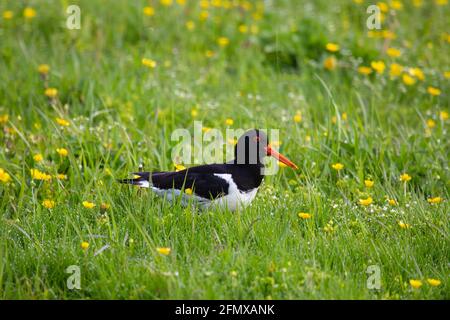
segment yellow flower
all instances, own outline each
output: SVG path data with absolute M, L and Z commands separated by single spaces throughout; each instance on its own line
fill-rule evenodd
M 171 6 L 172 4 L 172 0 L 160 0 L 160 3 L 165 6 Z
M 365 199 L 360 199 L 359 202 L 361 205 L 368 206 L 373 203 L 373 199 L 370 197 L 369 197 Z
M 36 16 L 36 12 L 33 8 L 29 7 L 26 7 L 23 12 L 23 16 L 27 19 L 31 19 L 35 17 Z
M 225 37 L 219 37 L 217 41 L 218 44 L 222 47 L 224 47 L 228 45 L 229 43 L 229 39 Z
M 409 174 L 405 173 L 404 173 L 400 175 L 400 181 L 405 182 L 407 182 L 411 180 L 412 178 Z
M 166 256 L 170 254 L 171 252 L 171 248 L 167 247 L 158 247 L 157 246 L 156 251 L 159 253 Z
M 423 4 L 423 0 L 413 0 L 413 5 L 416 7 L 421 7 Z
M 3 114 L 5 115 L 0 115 L 0 124 L 3 124 L 7 122 L 9 118 L 9 115 L 7 114 Z
M 443 74 L 445 78 L 449 79 L 450 77 L 450 71 L 445 71 Z
M 185 192 L 187 195 L 192 195 L 193 193 L 192 189 L 191 188 L 187 188 L 186 187 Z
M 84 240 L 81 244 L 81 248 L 84 250 L 87 250 L 89 247 L 89 243 L 85 241 Z
M 396 77 L 400 76 L 403 70 L 403 67 L 400 65 L 396 63 L 394 63 L 390 65 L 390 69 L 389 73 L 391 77 Z
M 210 58 L 214 56 L 214 52 L 212 50 L 208 50 L 205 52 L 205 56 L 208 58 Z
M 55 207 L 55 201 L 49 199 L 45 199 L 42 203 L 43 206 L 48 209 L 51 209 Z
M 378 2 L 377 5 L 379 7 L 380 11 L 385 13 L 389 11 L 389 8 L 387 4 L 383 2 Z
M 334 163 L 336 164 L 332 164 L 332 168 L 337 171 L 339 171 L 343 169 L 344 167 L 345 166 L 341 163 Z
M 195 23 L 192 21 L 190 20 L 186 22 L 186 28 L 190 31 L 194 30 L 195 28 Z
M 431 129 L 435 127 L 436 126 L 436 122 L 432 119 L 428 119 L 426 123 L 427 127 Z
M 238 272 L 234 270 L 230 272 L 230 276 L 235 277 L 237 277 L 238 273 Z
M 11 181 L 11 177 L 10 176 L 4 169 L 0 168 L 0 181 L 4 183 L 9 183 L 7 182 Z
M 38 153 L 39 154 L 35 154 L 33 157 L 34 161 L 39 162 L 40 162 L 44 159 L 43 158 L 42 154 Z
M 40 171 L 37 169 L 30 169 L 30 171 L 32 179 L 37 180 L 48 181 L 52 179 L 51 175 L 49 175 Z
M 411 279 L 409 282 L 411 286 L 415 289 L 419 289 L 422 285 L 422 281 L 421 280 Z
M 70 122 L 62 118 L 60 118 L 56 117 L 55 120 L 60 126 L 69 126 L 70 124 Z
M 108 210 L 110 207 L 111 206 L 107 203 L 101 203 L 100 209 L 101 208 L 103 210 Z
M 394 39 L 396 38 L 396 34 L 393 31 L 389 30 L 383 30 L 382 33 L 382 37 L 386 39 Z
M 185 5 L 186 4 L 186 0 L 177 0 L 177 3 L 180 5 Z
M 388 56 L 393 57 L 399 57 L 401 55 L 401 51 L 395 48 L 388 48 L 386 52 L 387 52 Z
M 234 122 L 233 119 L 229 118 L 228 117 L 225 121 L 225 124 L 228 126 L 232 126 Z
M 186 169 L 186 167 L 180 164 L 178 164 L 174 163 L 174 168 L 175 166 L 176 171 L 181 171 Z
M 398 224 L 400 228 L 405 229 L 409 229 L 410 227 L 410 225 L 406 223 L 402 222 L 404 221 L 399 221 Z
M 301 213 L 298 213 L 298 216 L 302 219 L 309 219 L 313 216 L 311 214 L 303 212 L 299 212 Z
M 399 10 L 403 9 L 403 3 L 401 1 L 395 0 L 390 2 L 391 7 L 395 10 Z
M 340 48 L 338 44 L 332 43 L 327 43 L 326 46 L 326 50 L 330 51 L 331 52 L 335 52 L 339 51 Z
M 198 116 L 198 110 L 195 108 L 194 107 L 191 111 L 191 116 L 194 117 Z
M 147 6 L 143 8 L 143 11 L 144 15 L 149 16 L 153 16 L 155 13 L 155 11 L 153 7 Z
M 298 123 L 302 121 L 302 116 L 300 112 L 297 112 L 294 116 L 293 118 L 294 122 Z
M 95 203 L 94 203 L 87 201 L 83 201 L 82 204 L 85 208 L 90 209 L 91 209 L 95 207 Z
M 449 117 L 449 113 L 446 111 L 441 111 L 439 114 L 440 119 L 444 121 L 448 119 Z
M 372 61 L 371 64 L 371 66 L 377 73 L 382 74 L 383 74 L 385 69 L 385 65 L 383 61 Z
M 323 65 L 325 69 L 330 70 L 330 71 L 335 69 L 337 64 L 337 61 L 335 57 L 333 56 L 327 57 L 324 61 Z
M 442 6 L 447 4 L 448 2 L 448 0 L 435 0 L 435 3 L 438 5 Z
M 50 98 L 55 98 L 58 94 L 58 90 L 55 88 L 47 88 L 44 93 L 45 93 L 46 96 Z
M 14 14 L 13 15 L 13 11 L 9 10 L 5 10 L 3 13 L 3 18 L 6 20 L 12 19 Z
M 209 16 L 209 12 L 204 10 L 200 12 L 199 20 L 200 19 L 202 21 L 203 21 L 207 20 Z
M 439 197 L 431 197 L 433 198 L 428 198 L 427 201 L 431 204 L 438 204 L 442 202 L 443 200 L 443 198 Z
M 49 65 L 45 64 L 42 64 L 38 66 L 38 72 L 41 74 L 48 74 L 48 73 L 50 69 Z
M 358 67 L 357 71 L 361 74 L 368 75 L 372 73 L 372 69 L 369 67 L 365 66 L 361 66 L 359 67 Z
M 56 177 L 57 179 L 62 180 L 66 180 L 67 179 L 67 175 L 63 174 L 57 174 Z
M 248 33 L 248 26 L 243 24 L 238 27 L 239 32 L 244 34 Z
M 404 83 L 405 84 L 409 86 L 413 85 L 414 83 L 415 85 L 416 80 L 412 77 L 407 74 L 403 74 L 402 79 Z
M 365 181 L 364 179 L 364 183 L 367 188 L 372 188 L 374 186 L 374 182 L 375 181 L 366 179 Z
M 141 60 L 142 64 L 143 65 L 149 68 L 155 68 L 157 65 L 156 61 L 155 61 L 151 59 L 144 58 Z
M 388 201 L 389 205 L 393 206 L 397 205 L 397 201 L 394 199 L 388 199 Z
M 56 151 L 60 156 L 64 157 L 68 155 L 68 150 L 64 148 L 57 148 Z
M 429 86 L 427 89 L 427 91 L 430 95 L 435 96 L 439 96 L 441 94 L 441 90 L 437 88 Z
M 423 81 L 425 78 L 423 71 L 419 68 L 410 68 L 409 71 L 410 75 L 414 76 L 420 80 Z
M 428 284 L 430 284 L 432 286 L 439 286 L 441 283 L 441 281 L 437 279 L 429 278 L 427 280 Z

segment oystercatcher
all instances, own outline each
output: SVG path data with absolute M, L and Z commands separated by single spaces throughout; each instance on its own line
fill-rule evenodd
M 296 169 L 296 165 L 283 155 L 272 149 L 268 142 L 266 134 L 262 131 L 253 128 L 239 138 L 234 151 L 235 159 L 227 163 L 202 165 L 175 172 L 139 172 L 133 173 L 135 178 L 118 180 L 122 183 L 130 184 L 145 188 L 151 188 L 154 192 L 170 201 L 177 199 L 181 196 L 181 205 L 187 205 L 192 199 L 202 207 L 218 206 L 225 207 L 232 211 L 250 204 L 254 198 L 263 179 L 265 168 L 263 162 L 264 157 L 271 156 L 290 167 Z

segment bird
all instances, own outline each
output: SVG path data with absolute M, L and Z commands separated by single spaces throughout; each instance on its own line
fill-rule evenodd
M 219 164 L 208 164 L 191 167 L 180 171 L 173 171 L 135 172 L 133 178 L 117 180 L 121 183 L 135 185 L 142 188 L 150 188 L 158 195 L 166 198 L 169 202 L 173 202 L 181 198 L 181 205 L 186 206 L 190 203 L 198 204 L 202 208 L 221 207 L 233 211 L 246 207 L 253 201 L 264 178 L 264 160 L 265 156 L 271 156 L 291 168 L 298 169 L 296 165 L 286 157 L 273 149 L 270 145 L 264 131 L 257 129 L 251 129 L 241 136 L 234 148 L 234 159 L 228 162 Z

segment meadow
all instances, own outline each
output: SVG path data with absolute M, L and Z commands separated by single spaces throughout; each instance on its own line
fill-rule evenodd
M 447 0 L 379 1 L 381 29 L 367 29 L 367 0 L 318 1 L 274 0 L 215 0 L 0 1 L 0 299 L 450 299 L 449 170 L 450 5 Z M 171 132 L 182 127 L 192 131 L 194 121 L 201 121 L 206 133 L 210 128 L 267 128 L 280 129 L 280 140 L 270 142 L 299 166 L 298 171 L 282 167 L 276 175 L 268 176 L 251 206 L 237 212 L 215 209 L 200 212 L 197 208 L 173 205 L 147 191 L 116 183 L 142 166 L 146 170 L 174 170 L 176 166 L 191 166 L 171 158 Z M 67 28 L 68 5 L 80 7 L 80 29 Z M 68 287 L 71 267 L 79 269 L 80 289 Z

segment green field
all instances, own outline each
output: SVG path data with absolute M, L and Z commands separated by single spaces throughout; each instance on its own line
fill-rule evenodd
M 450 4 L 445 0 L 387 1 L 381 4 L 381 30 L 369 30 L 367 26 L 369 0 L 315 1 L 165 0 L 141 1 L 12 1 L 0 0 L 0 299 L 446 299 L 450 299 L 449 172 Z M 183 127 L 193 133 L 194 121 L 201 121 L 205 129 L 250 128 L 280 129 L 280 140 L 271 142 L 300 167 L 298 171 L 282 167 L 276 175 L 267 176 L 252 206 L 234 213 L 216 208 L 204 211 L 169 203 L 146 190 L 118 184 L 115 179 L 127 177 L 143 163 L 145 170 L 174 170 L 172 132 Z M 81 13 L 81 29 L 68 30 L 66 7 L 76 3 Z M 79 266 L 81 289 L 68 289 L 68 266 Z M 375 274 L 366 271 L 379 270 L 381 287 L 377 290 L 367 285 Z

